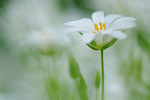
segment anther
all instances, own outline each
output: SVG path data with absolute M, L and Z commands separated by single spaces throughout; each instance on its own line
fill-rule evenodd
M 105 31 L 106 29 L 105 23 L 104 22 L 103 25 Z
M 94 24 L 95 28 L 95 30 L 99 31 L 98 26 L 97 24 Z
M 100 29 L 101 31 L 103 28 L 101 21 L 100 23 L 99 21 Z

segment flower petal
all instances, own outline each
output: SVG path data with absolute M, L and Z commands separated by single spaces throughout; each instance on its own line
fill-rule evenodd
M 82 40 L 86 43 L 88 44 L 94 39 L 95 35 L 96 34 L 90 33 L 84 33 L 82 36 Z
M 113 23 L 111 26 L 111 27 L 113 30 L 122 29 L 127 29 L 132 28 L 136 26 L 136 23 L 134 22 L 120 22 L 116 24 Z
M 110 28 L 104 31 L 102 31 L 100 32 L 104 35 L 105 34 L 111 34 L 112 31 L 114 31 Z
M 107 15 L 105 18 L 106 28 L 109 28 L 110 26 L 117 18 L 122 17 L 122 15 L 114 14 L 110 14 L 112 15 Z
M 76 32 L 80 31 L 78 32 L 84 32 L 85 31 L 86 33 L 86 30 L 80 28 L 72 27 L 73 28 L 68 28 L 63 30 L 63 33 L 66 34 Z
M 86 23 L 88 24 L 86 24 L 90 29 L 94 30 L 94 24 L 92 20 L 88 18 L 82 18 L 81 20 L 85 22 Z
M 83 18 L 80 20 L 86 21 L 88 24 L 93 25 L 93 23 L 91 19 L 87 18 Z
M 104 12 L 102 11 L 97 11 L 98 12 L 94 12 L 92 15 L 92 19 L 94 23 L 99 24 L 99 22 L 105 23 L 104 22 Z
M 88 33 L 90 31 L 91 33 L 92 30 L 88 22 L 81 20 L 75 20 L 77 21 L 72 21 L 65 23 L 65 25 L 72 26 L 79 28 L 80 28 L 87 31 Z
M 120 17 L 122 18 L 117 18 L 119 19 L 115 20 L 113 24 L 116 24 L 120 22 L 129 22 L 136 21 L 136 19 L 131 17 Z
M 103 34 L 100 33 L 96 34 L 96 35 L 94 39 L 96 43 L 97 44 L 101 44 L 102 42 Z
M 124 39 L 128 36 L 126 34 L 120 31 L 113 31 L 111 35 L 116 38 L 119 39 Z

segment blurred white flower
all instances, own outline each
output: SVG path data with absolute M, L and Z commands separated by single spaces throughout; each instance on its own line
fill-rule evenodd
M 69 45 L 69 38 L 66 36 L 62 34 L 59 34 L 62 32 L 58 32 L 58 29 L 57 31 L 53 28 L 46 28 L 40 31 L 34 30 L 30 32 L 32 33 L 28 35 L 27 38 L 24 43 L 28 45 L 31 45 L 38 48 L 39 49 L 43 52 L 48 53 L 52 51 L 59 51 L 57 50 L 63 47 L 65 47 Z
M 26 34 L 27 33 L 32 30 L 41 30 L 44 28 L 42 27 L 53 26 L 59 26 L 63 24 L 61 23 L 65 23 L 61 21 L 64 19 L 58 17 L 61 15 L 59 10 L 57 6 L 53 0 L 18 0 L 12 0 L 14 1 L 10 1 L 3 11 L 2 15 L 0 18 L 0 22 L 1 26 L 4 31 L 5 32 L 1 32 L 7 37 L 11 39 L 13 43 L 20 43 L 20 41 Z M 8 26 L 9 28 L 9 29 L 7 28 Z M 11 36 L 12 34 L 13 36 L 13 37 Z
M 83 33 L 82 38 L 83 41 L 88 44 L 92 42 L 94 40 L 96 42 L 97 46 L 101 46 L 102 44 L 107 43 L 114 38 L 121 39 L 123 39 L 127 37 L 125 33 L 123 31 L 126 29 L 132 28 L 136 26 L 135 22 L 133 21 L 137 20 L 131 17 L 123 17 L 122 15 L 118 15 L 114 14 L 108 15 L 105 17 L 104 16 L 104 12 L 102 11 L 97 11 L 99 12 L 94 12 L 92 15 L 92 20 L 87 18 L 85 18 L 75 21 L 73 21 L 65 23 L 65 25 L 72 26 L 72 27 L 65 30 L 63 31 L 66 33 L 76 32 L 77 31 Z

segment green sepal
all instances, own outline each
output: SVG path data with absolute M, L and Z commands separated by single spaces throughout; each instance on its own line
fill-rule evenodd
M 71 78 L 76 79 L 80 76 L 80 71 L 79 66 L 77 62 L 73 56 L 74 55 L 70 54 L 69 61 L 69 71 Z
M 96 73 L 95 83 L 95 87 L 98 89 L 100 86 L 100 75 L 98 71 L 98 69 Z
M 89 44 L 87 44 L 87 46 L 94 50 L 100 50 L 99 47 L 98 49 L 96 44 L 95 41 L 93 41 Z
M 105 44 L 103 44 L 97 45 L 95 41 L 94 40 L 90 43 L 86 45 L 93 50 L 104 50 L 112 46 L 117 40 L 115 37 L 114 39 L 109 42 Z M 83 36 L 83 33 L 79 32 L 81 36 L 82 34 Z
M 117 40 L 116 38 L 110 41 L 110 42 L 105 45 L 101 47 L 101 50 L 104 50 L 112 46 Z
M 82 34 L 83 36 L 83 33 L 79 32 L 81 36 Z
M 90 43 L 86 45 L 88 46 L 88 47 L 94 50 L 99 50 L 101 49 L 97 48 L 97 46 L 94 40 Z M 81 36 L 82 34 L 83 36 L 83 33 L 79 32 Z

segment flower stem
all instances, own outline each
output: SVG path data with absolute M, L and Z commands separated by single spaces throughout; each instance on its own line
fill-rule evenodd
M 102 95 L 102 100 L 104 100 L 104 69 L 103 56 L 103 50 L 101 50 L 101 64 L 102 76 L 101 74 L 102 78 L 102 81 L 101 79 L 102 83 L 102 92 L 100 93 L 102 93 L 101 97 Z

